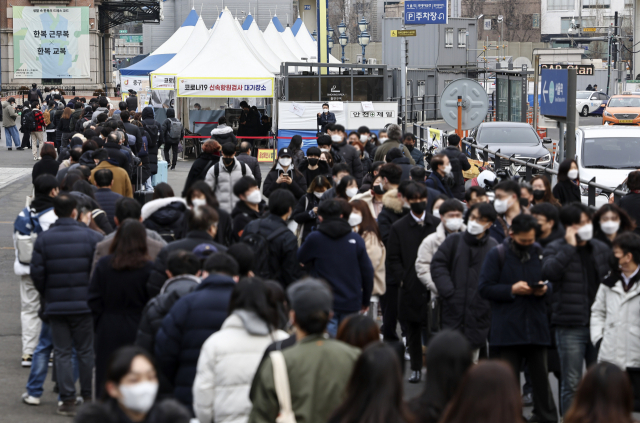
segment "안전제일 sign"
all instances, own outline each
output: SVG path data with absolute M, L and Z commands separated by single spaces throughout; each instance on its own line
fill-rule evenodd
M 49 79 L 72 78 L 90 78 L 89 7 L 44 6 L 40 7 L 12 6 L 13 22 L 14 78 L 45 78 Z

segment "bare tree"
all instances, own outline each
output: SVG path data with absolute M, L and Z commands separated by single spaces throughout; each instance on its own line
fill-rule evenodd
M 329 23 L 334 30 L 334 44 L 338 45 L 338 36 L 339 38 L 338 25 L 343 21 L 346 26 L 346 33 L 349 38 L 349 43 L 357 43 L 357 38 L 360 33 L 358 26 L 359 20 L 363 17 L 371 24 L 371 12 L 372 2 L 364 0 L 330 0 L 328 13 L 329 17 Z

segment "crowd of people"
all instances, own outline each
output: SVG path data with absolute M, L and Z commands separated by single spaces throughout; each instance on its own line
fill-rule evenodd
M 122 103 L 118 119 L 101 109 L 102 97 L 91 117 L 79 98 L 62 110 L 79 110 L 83 129 L 53 145 L 45 143 L 33 173 L 34 197 L 15 221 L 15 273 L 20 276 L 23 366 L 31 368 L 22 402 L 39 406 L 51 356 L 59 400 L 57 411 L 80 422 L 185 422 L 194 417 L 200 422 L 372 422 L 511 423 L 523 421 L 522 403 L 534 405 L 530 422 L 577 422 L 631 422 L 634 369 L 640 366 L 640 320 L 640 241 L 635 222 L 640 170 L 628 175 L 629 196 L 594 211 L 580 202 L 577 167 L 571 158 L 562 163 L 555 189 L 543 174 L 528 182 L 506 179 L 493 186 L 493 203 L 482 187 L 466 188 L 462 172 L 471 168 L 457 135 L 448 135 L 447 146 L 430 160 L 428 172 L 414 137 L 393 124 L 375 134 L 365 126 L 352 133 L 325 115 L 316 146 L 303 151 L 299 136 L 281 150 L 264 178 L 247 142 L 234 140 L 224 126 L 202 145 L 202 154 L 193 162 L 180 197 L 166 182 L 155 185 L 152 197 L 137 195 L 136 183 L 147 184 L 160 146 L 179 138 L 171 120 L 159 124 L 148 107 L 137 120 Z M 405 361 L 409 363 L 408 383 L 424 383 L 423 393 L 405 403 L 403 389 Z M 554 372 L 561 384 L 559 401 L 552 397 L 548 374 Z M 527 380 L 521 394 L 520 374 Z

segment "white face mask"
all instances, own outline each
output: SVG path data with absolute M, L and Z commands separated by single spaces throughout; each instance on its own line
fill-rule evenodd
M 140 382 L 140 383 L 129 385 L 120 385 L 119 389 L 122 395 L 120 401 L 125 408 L 140 413 L 147 413 L 154 404 L 158 389 L 158 382 Z
M 584 225 L 577 230 L 577 234 L 579 237 L 581 241 L 588 241 L 592 239 L 593 235 L 593 226 L 591 223 L 587 223 L 589 224 Z
M 259 204 L 262 200 L 262 196 L 259 190 L 254 190 L 246 197 L 246 201 L 253 204 Z
M 569 170 L 567 175 L 569 179 L 574 180 L 578 178 L 578 170 L 572 169 L 574 170 Z
M 440 218 L 440 214 L 439 209 L 437 209 L 433 210 L 433 213 L 432 213 L 434 217 L 439 218 Z
M 350 198 L 354 197 L 358 192 L 358 188 L 357 187 L 355 188 L 347 188 L 346 191 L 346 195 Z
M 205 199 L 201 199 L 197 198 L 199 199 L 192 199 L 192 202 L 191 200 L 194 209 L 195 209 L 200 206 L 203 206 L 207 204 Z
M 323 152 L 328 152 L 331 150 L 328 148 L 321 148 L 319 149 Z
M 605 234 L 610 235 L 614 234 L 618 231 L 620 226 L 620 222 L 618 221 L 607 221 L 605 222 L 601 222 L 600 226 L 602 230 Z
M 363 143 L 367 143 L 368 141 L 368 136 L 366 135 L 360 135 L 360 141 Z
M 452 170 L 452 168 L 451 164 L 449 164 L 445 166 L 444 169 L 445 174 L 450 174 Z
M 317 198 L 321 198 L 324 193 L 325 192 L 315 192 L 313 193 Z
M 484 226 L 472 220 L 469 220 L 467 226 L 467 232 L 468 232 L 472 235 L 476 236 L 482 234 L 485 230 Z
M 341 142 L 342 140 L 342 136 L 338 134 L 333 134 L 331 137 L 332 142 Z
M 510 206 L 510 200 L 508 199 L 503 200 L 497 199 L 494 202 L 494 207 L 496 211 L 498 214 L 502 214 L 506 213 Z
M 328 114 L 329 110 L 328 108 L 323 108 L 323 113 Z
M 386 142 L 389 139 L 386 137 L 381 137 L 380 139 L 379 137 L 379 142 L 382 143 Z
M 355 213 L 351 213 L 349 217 L 348 221 L 351 227 L 354 227 L 360 225 L 362 222 L 362 215 Z
M 279 162 L 281 166 L 286 167 L 290 166 L 292 162 L 292 159 L 287 157 L 288 158 L 283 158 L 279 159 Z
M 462 225 L 463 221 L 462 218 L 448 218 L 444 223 L 445 228 L 449 230 L 450 231 L 455 232 L 459 230 Z

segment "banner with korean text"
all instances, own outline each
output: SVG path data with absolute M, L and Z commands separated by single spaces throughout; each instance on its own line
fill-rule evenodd
M 175 90 L 175 74 L 162 74 L 150 73 L 150 80 L 151 84 L 150 88 L 153 90 Z
M 14 78 L 43 78 L 47 79 L 80 78 L 90 78 L 89 7 L 46 6 L 38 7 L 12 6 L 13 22 Z
M 178 78 L 178 97 L 219 97 L 226 98 L 273 97 L 274 83 L 274 78 L 259 79 L 251 78 Z

